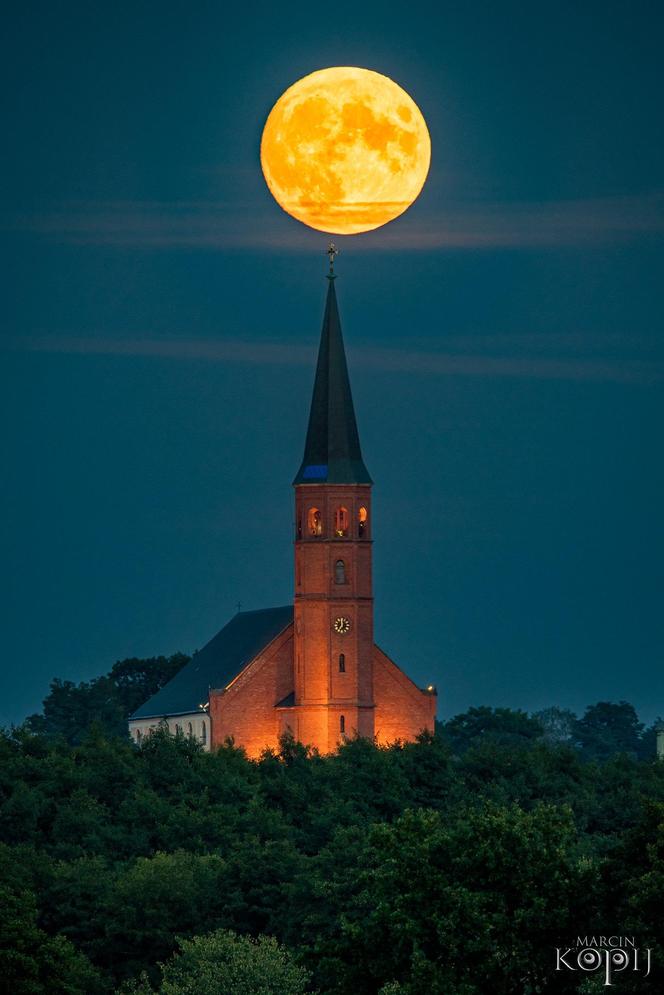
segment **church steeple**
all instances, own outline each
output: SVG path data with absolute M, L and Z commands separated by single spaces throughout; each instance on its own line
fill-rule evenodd
M 303 460 L 293 484 L 316 483 L 371 484 L 371 479 L 363 462 L 349 379 L 335 290 L 335 278 L 331 262 L 327 296 Z

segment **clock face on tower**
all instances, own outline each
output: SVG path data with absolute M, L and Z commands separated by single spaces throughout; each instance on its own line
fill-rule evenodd
M 351 621 L 348 617 L 340 616 L 335 619 L 333 625 L 334 629 L 337 633 L 344 634 L 350 630 L 351 626 Z

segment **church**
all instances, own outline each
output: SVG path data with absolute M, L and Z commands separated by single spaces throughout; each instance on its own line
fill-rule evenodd
M 425 730 L 434 732 L 436 688 L 419 688 L 375 642 L 373 620 L 371 479 L 362 458 L 339 316 L 333 267 L 335 251 L 331 245 L 327 296 L 303 460 L 295 478 L 294 599 L 293 605 L 237 613 L 170 682 L 149 699 L 129 718 L 129 734 L 138 742 L 162 722 L 172 731 L 193 737 L 210 750 L 230 739 L 255 759 L 267 748 L 278 748 L 279 737 L 286 732 L 323 754 L 333 752 L 346 737 L 363 736 L 382 744 L 412 740 Z

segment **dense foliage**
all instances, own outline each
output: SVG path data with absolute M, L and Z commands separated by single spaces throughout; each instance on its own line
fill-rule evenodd
M 26 727 L 0 736 L 0 991 L 16 995 L 113 993 L 227 995 L 318 992 L 328 995 L 497 995 L 595 991 L 593 977 L 554 971 L 554 947 L 580 935 L 634 935 L 641 947 L 653 947 L 653 973 L 641 989 L 633 976 L 620 976 L 621 992 L 661 990 L 664 955 L 660 924 L 664 886 L 664 763 L 656 760 L 631 705 L 599 703 L 580 719 L 555 708 L 534 717 L 507 709 L 476 708 L 441 725 L 436 735 L 383 750 L 364 740 L 349 741 L 332 757 L 313 756 L 291 739 L 253 763 L 231 744 L 207 754 L 194 742 L 159 731 L 138 747 L 98 724 L 72 738 Z
M 170 680 L 191 659 L 181 652 L 168 657 L 162 656 L 148 659 L 130 658 L 117 662 L 108 674 L 87 682 L 75 683 L 57 678 L 52 681 L 49 692 L 44 701 L 42 713 L 30 716 L 26 721 L 26 728 L 50 737 L 61 736 L 71 745 L 80 743 L 91 723 L 96 723 L 109 736 L 126 737 L 128 716 Z

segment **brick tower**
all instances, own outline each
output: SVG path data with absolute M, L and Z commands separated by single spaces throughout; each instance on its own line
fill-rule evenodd
M 295 604 L 237 613 L 173 679 L 130 716 L 130 732 L 137 741 L 165 720 L 171 729 L 199 738 L 206 748 L 215 748 L 230 739 L 255 759 L 266 749 L 279 750 L 280 735 L 287 733 L 323 754 L 334 752 L 344 737 L 362 736 L 382 744 L 413 741 L 421 732 L 434 732 L 437 693 L 433 684 L 420 689 L 374 641 L 373 624 L 371 479 L 362 459 L 337 306 L 333 267 L 335 251 L 331 245 L 328 289 L 303 461 L 295 479 Z
M 371 479 L 362 459 L 335 292 L 332 249 L 327 297 L 303 461 L 294 482 L 295 494 L 294 707 L 298 738 L 324 752 L 334 749 L 343 736 L 374 736 L 372 547 Z

